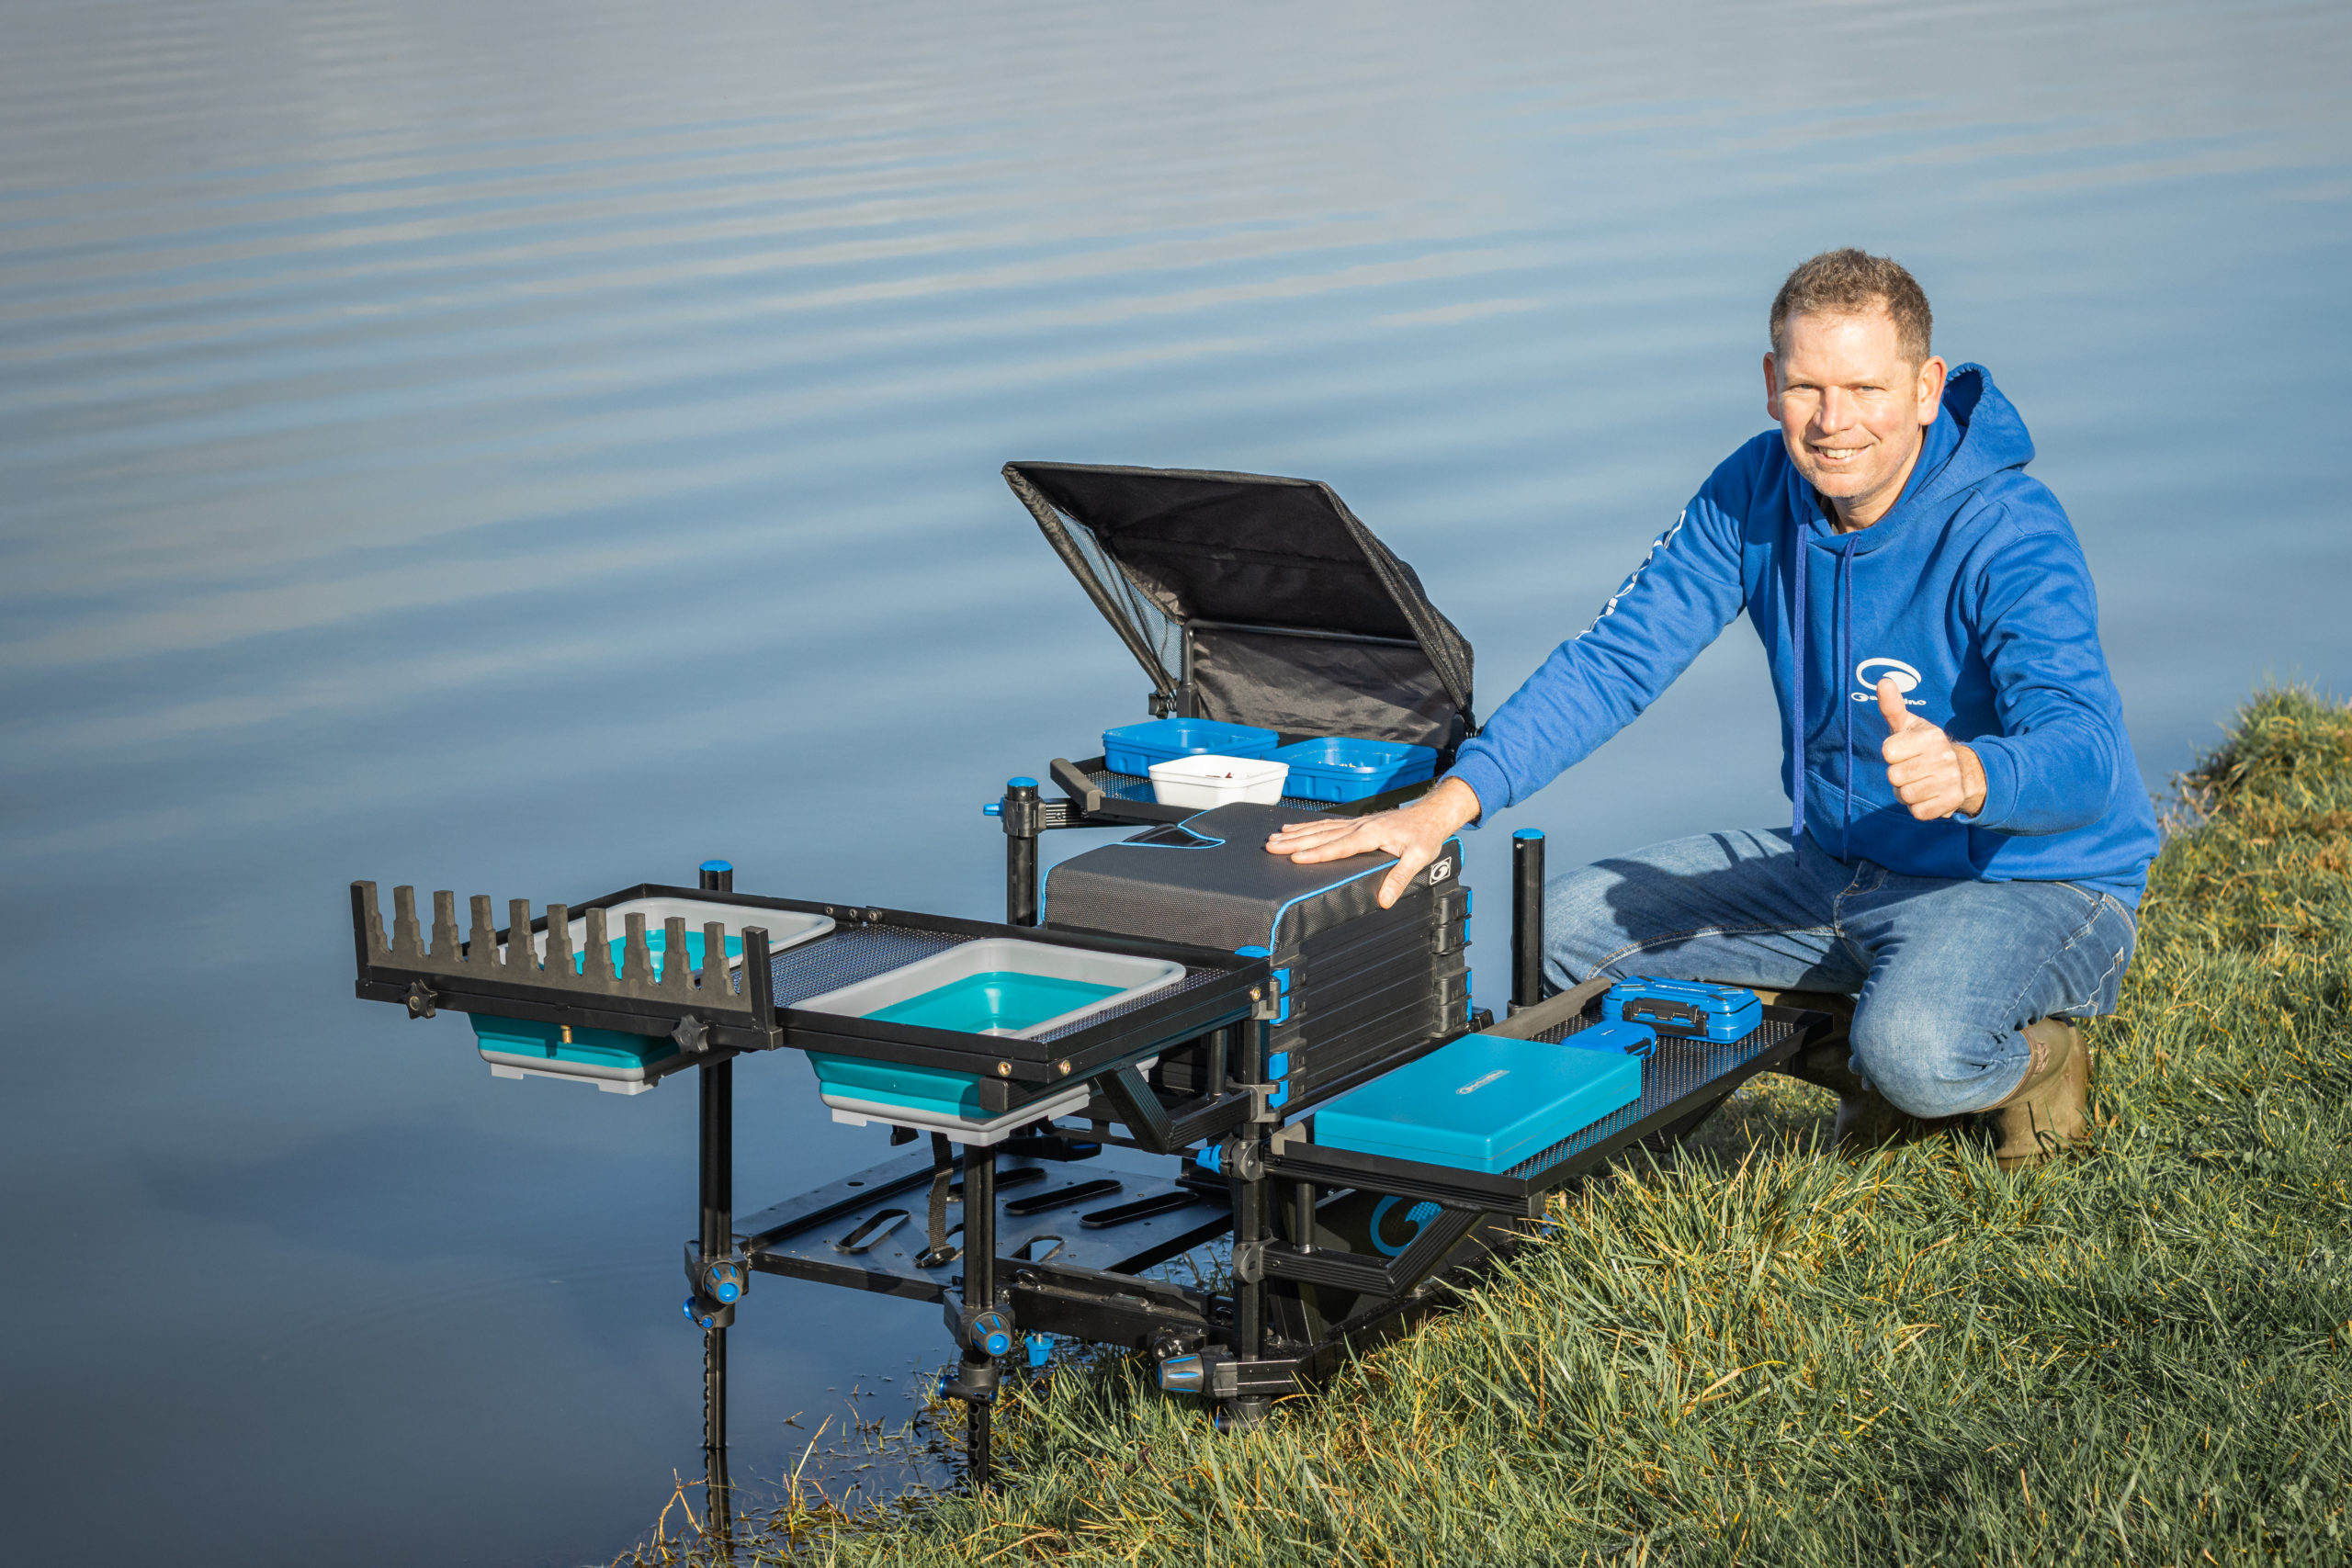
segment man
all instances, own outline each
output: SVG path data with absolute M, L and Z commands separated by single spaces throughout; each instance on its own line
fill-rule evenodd
M 1630 975 L 1855 996 L 1849 1035 L 1805 1073 L 1840 1090 L 1839 1141 L 1866 1147 L 1990 1110 L 2004 1167 L 2025 1163 L 2081 1134 L 2087 1060 L 2069 1019 L 2110 1011 L 2135 942 L 2134 911 L 2158 838 L 2098 641 L 2092 581 L 2068 521 L 2052 495 L 2023 472 L 2034 451 L 2021 419 L 1980 366 L 1948 368 L 1931 351 L 1931 311 L 1918 283 L 1896 263 L 1848 249 L 1818 254 L 1792 272 L 1770 308 L 1766 408 L 1778 425 L 1727 457 L 1587 630 L 1559 647 L 1419 801 L 1379 816 L 1286 828 L 1267 848 L 1306 863 L 1382 850 L 1400 857 L 1382 891 L 1385 904 L 1462 825 L 1526 799 L 1634 717 L 1744 609 L 1767 650 L 1781 717 L 1791 829 L 1715 833 L 1657 844 L 1555 880 L 1546 893 L 1547 977 L 1556 988 Z

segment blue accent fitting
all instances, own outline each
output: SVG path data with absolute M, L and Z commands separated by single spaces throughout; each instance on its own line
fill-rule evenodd
M 740 1285 L 732 1280 L 727 1280 L 720 1282 L 714 1292 L 716 1298 L 723 1303 L 730 1303 L 736 1301 L 741 1293 Z
M 1204 1146 L 1195 1157 L 1195 1163 L 1198 1168 L 1214 1174 L 1221 1172 L 1222 1163 L 1221 1145 L 1211 1144 Z
M 1024 787 L 1035 788 L 1038 787 L 1038 780 L 1023 775 L 1012 778 L 1007 783 L 1007 789 Z
M 1286 994 L 1290 988 L 1290 977 L 1291 972 L 1288 966 L 1272 970 L 1272 976 L 1277 986 L 1279 992 Z
M 1274 1093 L 1268 1097 L 1267 1105 L 1270 1110 L 1279 1109 L 1287 1104 L 1290 1098 L 1290 1085 L 1284 1080 Z
M 1044 1368 L 1049 1361 L 1055 1341 L 1054 1336 L 1044 1333 L 1033 1333 L 1024 1337 L 1028 1363 L 1032 1370 Z
M 1267 1067 L 1270 1077 L 1278 1079 L 1287 1077 L 1289 1070 L 1289 1052 L 1272 1053 L 1268 1057 Z
M 1277 1025 L 1286 1022 L 1290 1018 L 1291 1008 L 1289 996 L 1285 993 L 1281 996 L 1278 1014 L 1272 1022 Z
M 1012 1337 L 1001 1331 L 994 1331 L 987 1336 L 982 1348 L 986 1354 L 993 1358 L 1006 1355 L 1012 1349 Z
M 1001 817 L 1001 801 L 991 801 L 983 805 L 981 808 L 983 816 L 992 818 Z
M 1514 840 L 1542 840 L 1545 836 L 1543 829 L 1532 828 L 1525 828 L 1514 831 L 1511 836 Z
M 1464 895 L 1464 908 L 1465 919 L 1475 912 L 1475 890 L 1465 887 L 1462 889 Z
M 1236 955 L 1250 958 L 1266 958 L 1271 956 L 1271 951 L 1266 947 L 1255 945 L 1247 945 L 1234 949 Z
M 724 860 L 714 859 L 701 863 L 699 870 L 707 872 L 729 872 L 734 869 L 730 863 Z

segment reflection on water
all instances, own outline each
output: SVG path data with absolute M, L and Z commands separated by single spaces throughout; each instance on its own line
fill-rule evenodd
M 1223 7 L 175 4 L 14 6 L 0 70 L 0 859 L 9 890 L 8 1337 L 9 1511 L 40 1546 L 191 1561 L 574 1561 L 630 1540 L 695 1459 L 697 1343 L 677 1314 L 676 1246 L 690 1222 L 692 1094 L 620 1098 L 490 1080 L 458 1020 L 417 1025 L 347 999 L 341 885 L 351 877 L 571 900 L 729 856 L 746 888 L 989 914 L 999 845 L 972 808 L 1001 781 L 1140 713 L 1141 681 L 994 478 L 1012 457 L 1240 468 L 1329 479 L 1477 642 L 1487 708 L 1593 606 L 1714 460 L 1758 426 L 1762 305 L 1785 267 L 1822 245 L 1857 242 L 1909 260 L 1938 300 L 1942 349 L 1988 365 L 2025 412 L 2100 576 L 2109 643 L 2147 765 L 2174 768 L 2265 671 L 2343 680 L 2352 644 L 2338 602 L 2352 555 L 2334 512 L 2343 443 L 2321 378 L 2345 346 L 2351 32 L 2339 7 L 2174 6 Z M 1712 823 L 1778 820 L 1769 695 L 1737 631 L 1632 732 L 1521 813 L 1574 857 Z M 842 1389 L 941 1353 L 935 1313 L 762 1281 L 736 1337 L 739 1473 L 780 1472 Z M 879 1145 L 823 1118 L 797 1060 L 741 1074 L 746 1207 Z

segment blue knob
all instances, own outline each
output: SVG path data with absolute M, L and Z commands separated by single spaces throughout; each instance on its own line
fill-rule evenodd
M 741 1296 L 741 1286 L 730 1279 L 720 1281 L 715 1292 L 716 1298 L 723 1303 L 732 1303 Z
M 1035 1333 L 1024 1337 L 1029 1366 L 1034 1370 L 1045 1367 L 1049 1361 L 1054 1343 L 1054 1336 L 1044 1333 Z
M 981 809 L 985 817 L 996 818 L 1001 816 L 1001 803 L 997 800 L 984 804 Z
M 1539 840 L 1544 838 L 1544 830 L 1538 829 L 1527 828 L 1515 830 L 1512 835 L 1513 840 Z
M 1220 1145 L 1212 1144 L 1204 1146 L 1196 1156 L 1195 1163 L 1200 1169 L 1213 1173 L 1220 1172 L 1222 1165 L 1222 1151 Z
M 1011 778 L 1006 784 L 1008 789 L 1027 787 L 1034 789 L 1038 787 L 1038 781 L 1031 777 L 1023 775 Z
M 987 1354 L 992 1357 L 1001 1357 L 1009 1353 L 1012 1348 L 1012 1337 L 1001 1330 L 989 1333 L 986 1337 L 982 1348 Z
M 715 859 L 703 862 L 698 869 L 707 872 L 728 872 L 734 869 L 729 862 Z

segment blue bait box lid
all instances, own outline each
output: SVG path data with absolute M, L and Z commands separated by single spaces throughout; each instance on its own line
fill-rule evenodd
M 1761 1002 L 1753 991 L 1741 987 L 1682 980 L 1634 977 L 1614 984 L 1601 998 L 1602 1018 L 1639 1022 L 1664 1033 L 1728 1043 L 1741 1038 L 1761 1024 Z
M 1271 758 L 1289 765 L 1283 792 L 1293 797 L 1340 802 L 1363 799 L 1430 778 L 1434 774 L 1437 752 L 1429 746 L 1345 738 L 1320 738 L 1283 746 L 1271 752 Z
M 1183 756 L 1207 754 L 1249 759 L 1266 758 L 1279 744 L 1280 735 L 1272 729 L 1206 719 L 1172 717 L 1133 724 L 1107 729 L 1102 734 L 1106 768 L 1114 773 L 1146 776 L 1152 763 L 1170 761 Z
M 1564 1049 L 1561 1045 L 1474 1032 L 1322 1106 L 1314 1118 L 1314 1139 L 1318 1145 L 1499 1175 L 1641 1097 L 1644 1058 L 1621 1050 Z
M 1657 1032 L 1644 1023 L 1621 1021 L 1604 1021 L 1564 1035 L 1559 1043 L 1564 1046 L 1645 1056 L 1653 1053 L 1657 1041 Z

